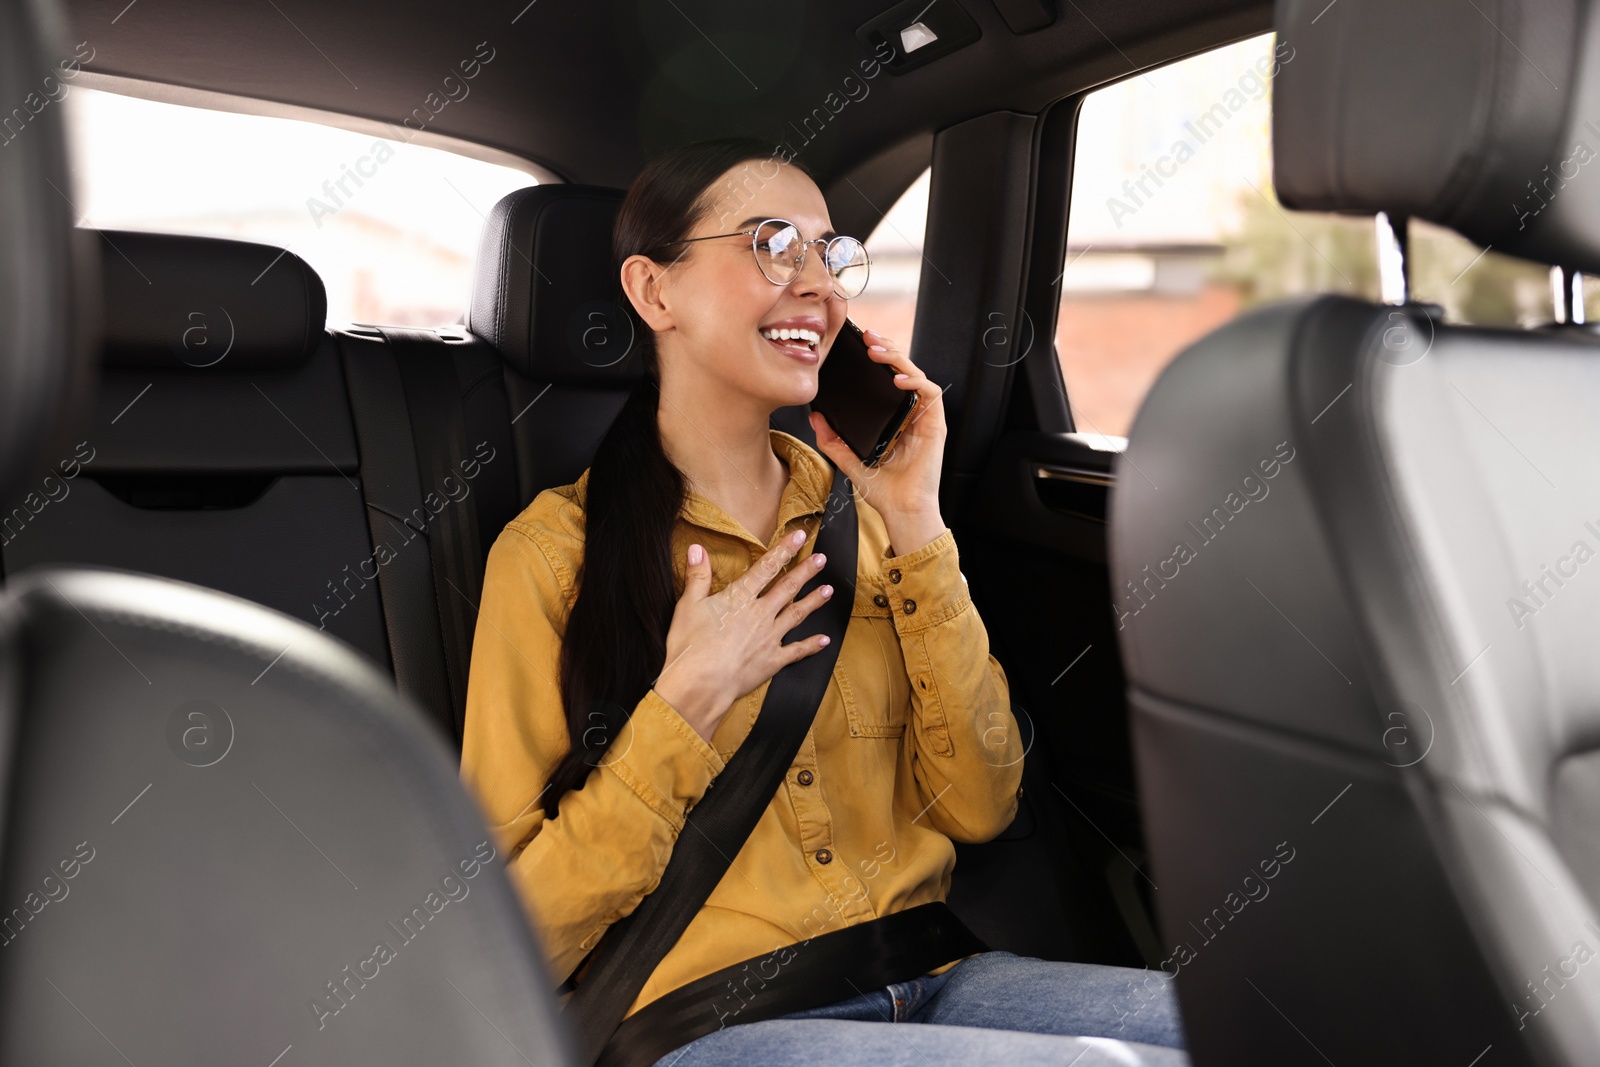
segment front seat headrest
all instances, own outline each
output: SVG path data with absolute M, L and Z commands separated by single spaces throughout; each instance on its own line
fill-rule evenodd
M 1289 208 L 1421 218 L 1451 228 L 1474 242 L 1510 254 L 1584 271 L 1600 271 L 1600 27 L 1581 0 L 1511 0 L 1491 5 L 1449 0 L 1339 0 L 1279 0 L 1275 20 L 1283 54 L 1273 88 L 1274 180 L 1279 200 Z
M 326 323 L 326 292 L 319 275 L 303 260 L 287 250 L 263 244 L 218 238 L 126 231 L 100 232 L 105 312 L 104 365 L 108 367 L 171 370 L 214 367 L 220 370 L 291 369 L 308 359 L 322 340 Z
M 468 323 L 471 331 L 497 348 L 512 367 L 537 381 L 591 388 L 628 388 L 644 374 L 642 360 L 633 357 L 635 321 L 622 306 L 619 281 L 612 263 L 612 229 L 624 193 L 611 188 L 557 184 L 518 189 L 492 207 L 482 234 Z

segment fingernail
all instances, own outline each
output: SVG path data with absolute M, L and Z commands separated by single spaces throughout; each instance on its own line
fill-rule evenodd
M 827 646 L 830 642 L 830 638 L 826 635 L 822 635 L 819 642 L 821 646 Z
M 796 530 L 790 537 L 790 542 L 798 546 L 804 543 L 806 535 L 804 530 Z
M 869 351 L 880 352 L 886 351 L 886 347 L 882 345 L 874 345 L 876 344 L 868 346 Z
M 703 554 L 703 549 L 699 544 L 694 544 L 689 547 L 688 554 L 688 560 L 691 565 L 697 565 L 701 562 Z
M 818 553 L 813 556 L 813 565 L 819 568 L 826 562 L 826 555 Z
M 833 593 L 833 587 L 830 585 L 825 585 L 821 587 L 821 593 L 824 599 L 830 597 Z
M 898 373 L 894 376 L 895 380 L 907 379 L 909 375 L 905 373 Z

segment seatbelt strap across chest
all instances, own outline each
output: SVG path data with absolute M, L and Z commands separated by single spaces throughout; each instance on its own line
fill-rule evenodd
M 841 649 L 853 601 L 852 595 L 835 595 L 786 634 L 787 642 L 827 633 L 831 642 L 819 651 L 782 668 L 771 680 L 759 715 L 750 732 L 699 802 L 691 809 L 657 888 L 630 914 L 612 925 L 597 944 L 590 967 L 563 1011 L 577 1032 L 580 1064 L 593 1066 L 659 961 L 670 951 L 722 878 L 774 796 L 814 720 Z M 826 554 L 824 568 L 804 584 L 797 598 L 826 583 L 843 592 L 855 588 L 858 553 L 858 523 L 851 482 L 837 469 L 813 550 Z

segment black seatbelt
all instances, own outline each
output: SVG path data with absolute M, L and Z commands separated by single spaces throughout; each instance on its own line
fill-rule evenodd
M 468 669 L 489 545 L 518 510 L 516 472 L 503 379 L 497 362 L 485 362 L 480 381 L 463 383 L 457 354 L 433 332 L 381 328 L 398 368 L 410 421 L 424 505 L 432 493 L 439 508 L 426 523 L 437 610 L 444 651 L 453 740 L 459 745 L 464 725 Z M 468 406 L 476 414 L 468 441 Z
M 440 625 L 433 587 L 432 552 L 421 515 L 425 514 L 416 466 L 416 454 L 404 391 L 390 346 L 384 341 L 345 332 L 338 334 L 361 459 L 361 482 L 374 552 L 382 550 L 377 579 L 397 689 L 423 707 L 445 738 L 451 736 L 454 725 Z
M 799 598 L 825 582 L 840 591 L 785 635 L 789 642 L 826 632 L 831 642 L 821 650 L 780 669 L 772 679 L 752 730 L 688 815 L 658 886 L 634 911 L 611 926 L 595 948 L 591 966 L 563 1011 L 577 1033 L 580 1065 L 592 1067 L 662 958 L 671 950 L 719 882 L 773 798 L 813 722 L 842 645 L 850 615 L 857 572 L 858 531 L 852 486 L 841 470 L 835 470 L 831 492 L 813 549 L 826 555 L 825 567 L 802 587 Z
M 945 902 L 928 903 L 815 936 L 779 950 L 741 961 L 674 989 L 627 1016 L 603 1052 L 597 1067 L 649 1067 L 676 1049 L 726 1026 L 748 1024 L 834 1003 L 894 983 L 911 981 L 946 963 L 987 951 L 989 947 L 963 924 Z

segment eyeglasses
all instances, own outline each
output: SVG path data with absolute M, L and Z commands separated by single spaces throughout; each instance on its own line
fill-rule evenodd
M 833 291 L 842 299 L 854 299 L 865 290 L 870 271 L 870 259 L 862 243 L 856 238 L 845 236 L 804 240 L 796 224 L 780 219 L 768 219 L 753 229 L 682 240 L 668 244 L 683 244 L 735 236 L 749 236 L 754 257 L 762 275 L 775 285 L 790 285 L 803 269 L 809 245 L 822 244 L 823 263 L 833 281 Z

